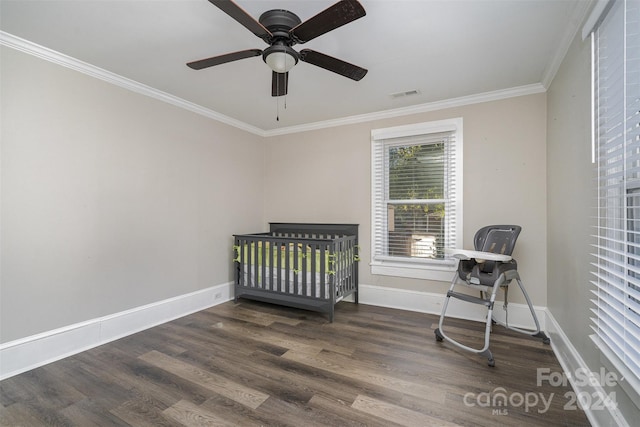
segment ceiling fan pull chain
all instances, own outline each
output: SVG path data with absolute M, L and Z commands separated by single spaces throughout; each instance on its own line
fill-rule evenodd
M 277 115 L 276 120 L 279 121 L 279 96 L 276 96 L 277 104 Z M 276 90 L 279 95 L 280 92 L 280 81 L 279 77 L 276 81 Z

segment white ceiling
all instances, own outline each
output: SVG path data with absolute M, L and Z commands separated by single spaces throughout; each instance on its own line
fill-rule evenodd
M 294 48 L 309 48 L 369 69 L 368 74 L 359 83 L 303 62 L 290 71 L 289 94 L 284 98 L 271 98 L 271 71 L 259 56 L 196 71 L 186 67 L 187 62 L 234 51 L 268 47 L 264 42 L 206 0 L 0 0 L 0 27 L 2 31 L 93 65 L 267 132 L 303 125 L 439 102 L 444 100 L 537 85 L 543 89 L 552 77 L 590 1 L 580 0 L 362 0 L 367 16 Z M 294 12 L 304 21 L 338 0 L 235 0 L 239 5 L 255 18 L 268 9 L 286 9 Z M 393 98 L 389 94 L 418 90 L 418 95 Z M 280 120 L 276 121 L 278 107 Z

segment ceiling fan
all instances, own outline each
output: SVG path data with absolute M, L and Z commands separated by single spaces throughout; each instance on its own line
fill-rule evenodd
M 288 80 L 288 72 L 299 60 L 328 70 L 357 81 L 361 80 L 366 74 L 368 70 L 310 49 L 304 49 L 298 52 L 293 49 L 292 45 L 305 43 L 317 37 L 362 17 L 367 13 L 357 0 L 341 0 L 304 22 L 295 14 L 286 10 L 277 9 L 264 12 L 257 21 L 232 0 L 208 0 L 214 5 L 270 45 L 265 50 L 255 49 L 244 50 L 186 63 L 190 68 L 198 70 L 225 63 L 261 55 L 264 61 L 272 70 L 272 96 L 282 96 L 287 94 Z

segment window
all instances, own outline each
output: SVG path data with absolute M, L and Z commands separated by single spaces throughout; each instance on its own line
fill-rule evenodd
M 590 20 L 598 23 L 592 34 L 593 70 L 593 129 L 594 159 L 597 169 L 598 198 L 593 290 L 593 338 L 608 360 L 626 379 L 624 383 L 631 386 L 636 392 L 640 392 L 640 356 L 638 350 L 640 346 L 640 1 L 614 1 L 603 17 Z
M 454 119 L 376 130 L 372 130 L 372 274 L 377 274 L 449 281 L 456 262 L 444 256 L 444 247 L 462 247 L 462 118 Z

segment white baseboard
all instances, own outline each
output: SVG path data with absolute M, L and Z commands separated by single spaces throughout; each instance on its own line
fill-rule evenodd
M 172 320 L 216 305 L 233 299 L 233 283 L 226 283 L 190 293 L 110 315 L 71 325 L 6 343 L 0 345 L 0 380 L 4 379 L 106 343 Z
M 570 341 L 549 310 L 546 308 L 545 313 L 546 318 L 547 332 L 551 340 L 551 346 L 556 356 L 574 391 L 578 396 L 582 394 L 589 397 L 589 401 L 600 403 L 598 397 L 607 396 L 605 391 L 598 381 L 575 381 L 576 372 L 591 372 L 587 365 L 577 350 Z M 592 426 L 596 427 L 603 426 L 610 426 L 627 427 L 631 424 L 624 417 L 618 408 L 608 408 L 600 406 L 595 408 L 588 406 L 583 408 Z M 632 420 L 636 426 L 637 420 Z M 599 373 L 595 373 L 597 378 Z
M 13 341 L 0 345 L 0 380 L 4 379 L 140 331 L 213 306 L 231 300 L 233 296 L 233 283 L 227 283 L 198 291 L 106 316 Z M 359 288 L 359 303 L 439 315 L 445 298 L 444 294 L 399 289 L 361 284 Z M 552 348 L 565 373 L 574 373 L 580 370 L 588 370 L 587 365 L 547 308 L 535 307 L 541 327 L 550 335 Z M 451 299 L 447 316 L 484 322 L 486 311 L 483 307 L 467 304 Z M 593 411 L 585 407 L 585 411 L 592 426 L 629 425 L 618 409 Z M 509 303 L 510 324 L 519 327 L 530 328 L 532 324 L 528 306 L 524 304 Z M 590 396 L 605 395 L 602 387 L 591 384 L 584 385 L 571 383 L 576 394 L 584 392 Z M 503 321 L 504 312 L 500 304 L 496 304 L 495 317 Z
M 231 300 L 233 296 L 233 283 L 227 283 L 121 312 L 23 338 L 0 345 L 0 380 L 4 379 L 106 343 L 172 320 L 216 305 Z M 444 294 L 421 292 L 367 285 L 360 285 L 359 298 L 360 303 L 440 315 Z M 475 306 L 452 300 L 449 305 L 448 316 L 472 320 L 484 321 L 485 311 L 482 306 Z M 509 308 L 511 325 L 530 328 L 532 324 L 527 305 L 510 303 Z M 502 320 L 505 313 L 499 308 L 494 311 L 496 318 Z M 544 310 L 536 308 L 543 329 Z
M 445 294 L 400 289 L 385 287 L 359 284 L 359 303 L 425 313 L 440 315 L 445 298 Z M 486 310 L 484 306 L 470 304 L 451 298 L 447 310 L 447 316 L 462 319 L 484 322 L 486 318 Z M 509 324 L 516 327 L 532 329 L 535 325 L 527 305 L 509 302 Z M 494 317 L 500 321 L 505 321 L 505 313 L 502 307 L 502 302 L 497 301 L 494 307 Z M 545 308 L 533 306 L 539 321 L 541 330 L 545 330 Z

